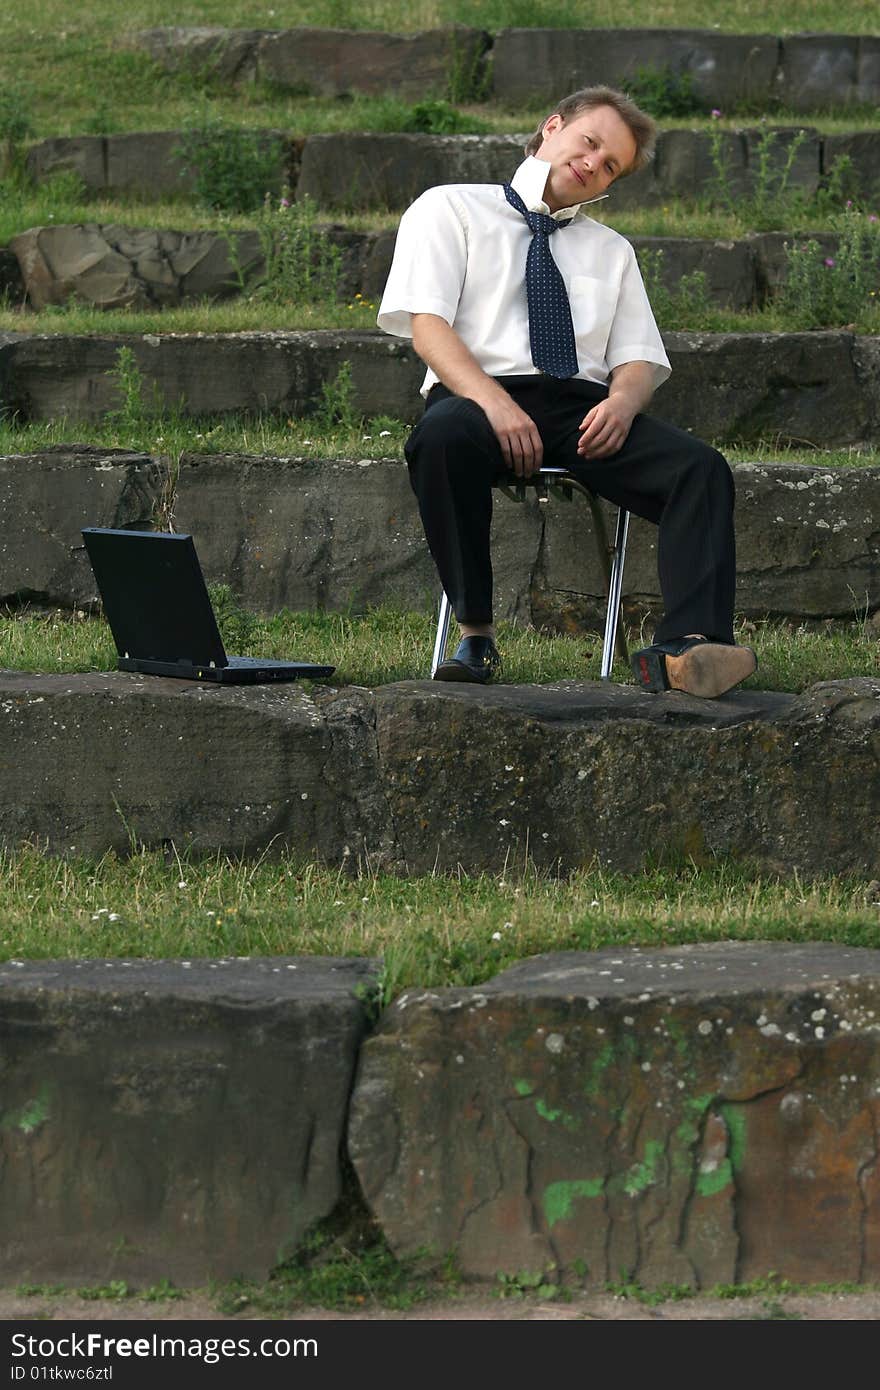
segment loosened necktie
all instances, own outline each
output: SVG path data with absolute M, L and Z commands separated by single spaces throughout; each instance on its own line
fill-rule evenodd
M 533 234 L 527 255 L 525 275 L 529 318 L 530 345 L 533 363 L 541 371 L 561 379 L 575 376 L 578 371 L 577 351 L 568 295 L 559 269 L 552 255 L 549 242 L 550 235 L 568 224 L 558 222 L 548 215 L 529 211 L 521 198 L 509 184 L 504 184 L 506 199 L 524 218 Z

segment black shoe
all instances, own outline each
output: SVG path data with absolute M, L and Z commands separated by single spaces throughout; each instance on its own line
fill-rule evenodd
M 469 636 L 461 639 L 454 656 L 441 662 L 433 675 L 433 680 L 479 683 L 487 683 L 501 672 L 501 659 L 493 640 L 486 636 Z
M 639 685 L 644 689 L 655 693 L 675 689 L 703 698 L 717 698 L 754 673 L 757 668 L 757 657 L 752 648 L 728 643 L 713 642 L 704 637 L 674 639 L 645 648 L 631 655 L 631 665 Z

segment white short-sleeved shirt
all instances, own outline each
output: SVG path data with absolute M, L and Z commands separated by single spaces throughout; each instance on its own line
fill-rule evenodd
M 489 376 L 538 374 L 531 358 L 524 266 L 532 234 L 523 216 L 508 203 L 501 184 L 451 184 L 428 189 L 404 213 L 398 231 L 394 257 L 377 318 L 378 326 L 393 336 L 412 337 L 411 315 L 418 313 L 436 314 L 452 326 Z M 670 364 L 645 291 L 633 248 L 621 235 L 584 215 L 581 205 L 553 213 L 555 220 L 572 222 L 551 236 L 550 245 L 569 295 L 581 378 L 605 385 L 613 369 L 631 360 L 652 363 L 656 387 L 670 375 Z M 551 165 L 529 156 L 519 167 L 510 182 L 530 211 L 550 212 L 542 198 Z M 436 376 L 429 368 L 421 389 L 424 396 L 437 381 Z

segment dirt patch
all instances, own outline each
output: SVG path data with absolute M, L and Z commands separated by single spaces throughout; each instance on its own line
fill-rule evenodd
M 500 1298 L 485 1290 L 470 1290 L 423 1301 L 404 1311 L 369 1305 L 348 1311 L 299 1306 L 275 1315 L 288 1321 L 361 1320 L 449 1320 L 472 1321 L 515 1320 L 880 1320 L 880 1289 L 840 1293 L 759 1294 L 729 1299 L 707 1295 L 667 1300 L 656 1304 L 609 1294 L 577 1294 L 565 1299 Z M 13 1290 L 0 1290 L 0 1321 L 73 1321 L 91 1323 L 117 1320 L 150 1322 L 207 1321 L 233 1324 L 271 1317 L 264 1309 L 243 1307 L 234 1317 L 217 1307 L 217 1301 L 204 1291 L 189 1291 L 183 1298 L 155 1302 L 136 1297 L 86 1300 L 74 1293 L 21 1294 Z

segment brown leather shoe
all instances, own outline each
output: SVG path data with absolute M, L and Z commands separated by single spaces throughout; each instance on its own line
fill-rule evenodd
M 631 656 L 631 665 L 639 685 L 644 689 L 656 693 L 674 688 L 702 698 L 715 698 L 725 693 L 754 673 L 758 665 L 756 654 L 751 647 L 715 642 L 702 637 L 674 639 L 642 649 Z

